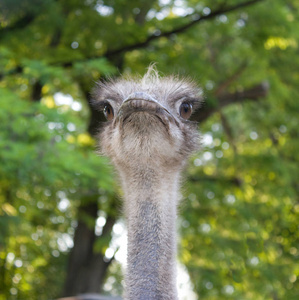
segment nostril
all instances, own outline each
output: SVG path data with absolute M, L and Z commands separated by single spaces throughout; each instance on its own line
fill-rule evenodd
M 141 100 L 132 100 L 130 101 L 129 102 L 130 106 L 133 108 L 140 108 L 142 105 Z

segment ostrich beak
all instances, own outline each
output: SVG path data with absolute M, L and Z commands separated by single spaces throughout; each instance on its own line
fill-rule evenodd
M 126 103 L 132 100 L 142 100 L 154 103 L 156 104 L 165 110 L 168 114 L 172 115 L 166 107 L 164 106 L 153 97 L 150 95 L 144 92 L 136 92 L 131 94 L 123 101 L 122 106 Z
M 128 96 L 123 102 L 119 110 L 118 114 L 117 119 L 123 119 L 123 122 L 130 114 L 135 112 L 142 111 L 155 114 L 156 116 L 160 118 L 162 122 L 166 125 L 169 121 L 176 123 L 177 126 L 179 126 L 178 122 L 171 112 L 163 105 L 150 95 L 144 92 L 135 92 Z

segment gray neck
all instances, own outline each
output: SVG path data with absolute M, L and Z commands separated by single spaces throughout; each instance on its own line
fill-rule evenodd
M 128 263 L 126 279 L 126 299 L 133 300 L 177 300 L 176 281 L 176 232 L 175 228 L 176 214 L 176 208 L 178 200 L 178 189 L 179 173 L 173 173 L 163 174 L 163 177 L 153 170 L 147 170 L 136 173 L 134 176 L 122 176 L 125 195 L 125 209 L 128 225 Z

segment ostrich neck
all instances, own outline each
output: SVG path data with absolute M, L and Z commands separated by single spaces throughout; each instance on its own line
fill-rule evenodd
M 155 300 L 162 299 L 177 300 L 176 281 L 176 231 L 175 227 L 176 215 L 176 208 L 178 200 L 178 190 L 179 172 L 160 172 L 150 169 L 146 169 L 138 172 L 134 172 L 134 175 L 123 174 L 122 178 L 125 197 L 125 209 L 128 225 L 128 266 L 126 280 L 126 298 L 132 300 Z

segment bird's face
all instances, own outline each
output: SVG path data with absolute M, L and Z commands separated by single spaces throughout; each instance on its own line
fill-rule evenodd
M 120 165 L 124 168 L 132 168 L 132 166 L 153 166 L 157 165 L 177 168 L 182 166 L 186 162 L 188 155 L 198 148 L 199 142 L 199 136 L 195 123 L 188 120 L 192 114 L 193 110 L 198 104 L 199 98 L 195 96 L 196 91 L 184 82 L 183 83 L 173 79 L 161 80 L 157 78 L 155 84 L 145 84 L 122 80 L 113 84 L 100 86 L 111 93 L 98 93 L 103 97 L 98 101 L 107 119 L 107 123 L 100 136 L 100 143 L 102 152 L 111 158 L 114 163 L 119 167 Z

